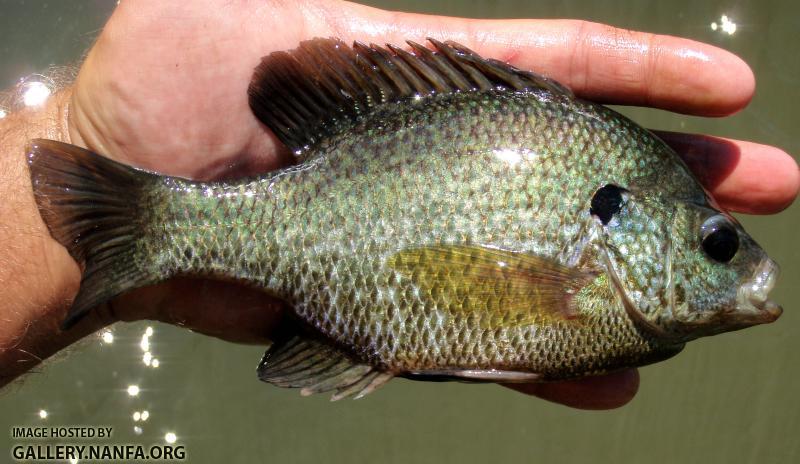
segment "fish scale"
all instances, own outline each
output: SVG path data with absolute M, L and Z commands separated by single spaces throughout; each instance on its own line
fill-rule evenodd
M 435 243 L 481 243 L 509 249 L 523 249 L 558 260 L 560 251 L 575 245 L 580 225 L 569 235 L 563 225 L 593 221 L 587 210 L 574 205 L 585 204 L 606 176 L 624 180 L 644 176 L 632 162 L 617 166 L 626 176 L 610 172 L 570 179 L 566 188 L 560 174 L 586 162 L 596 154 L 574 150 L 562 155 L 555 134 L 536 131 L 536 127 L 550 127 L 547 118 L 559 118 L 562 102 L 541 101 L 534 95 L 497 93 L 476 103 L 473 95 L 440 95 L 426 105 L 396 106 L 392 111 L 406 116 L 400 120 L 383 113 L 376 117 L 399 122 L 371 132 L 368 139 L 346 135 L 331 139 L 310 167 L 234 186 L 226 185 L 210 190 L 188 182 L 177 197 L 166 202 L 176 214 L 157 222 L 183 224 L 183 230 L 164 231 L 169 241 L 175 243 L 173 268 L 188 274 L 202 274 L 219 269 L 269 291 L 293 305 L 302 319 L 340 344 L 364 357 L 362 361 L 402 372 L 447 367 L 465 366 L 531 370 L 555 378 L 571 376 L 577 370 L 613 368 L 597 360 L 586 340 L 615 340 L 612 349 L 601 353 L 606 360 L 615 358 L 613 347 L 624 347 L 625 356 L 634 359 L 647 357 L 657 344 L 636 331 L 621 309 L 603 311 L 587 328 L 561 323 L 545 337 L 527 327 L 495 331 L 485 317 L 453 318 L 448 311 L 429 305 L 430 299 L 385 265 L 387 257 L 405 248 Z M 491 138 L 506 150 L 517 148 L 491 134 L 515 131 L 519 144 L 533 155 L 513 165 L 497 157 L 492 146 L 481 146 L 480 140 Z M 255 242 L 270 242 L 280 252 L 275 256 L 244 252 L 242 245 Z M 281 205 L 277 223 L 258 220 L 264 213 L 258 205 Z M 182 260 L 187 242 L 193 256 L 219 256 L 222 261 Z M 391 289 L 403 296 L 399 300 L 378 299 L 378 289 Z M 581 134 L 572 128 L 588 124 L 585 117 L 573 117 L 567 132 Z M 456 128 L 449 139 L 439 137 L 439 124 Z M 471 198 L 474 203 L 468 210 L 451 198 Z M 441 172 L 449 173 L 444 182 L 431 186 Z M 605 154 L 605 159 L 624 158 L 617 151 Z M 229 239 L 231 235 L 250 237 L 243 241 Z M 187 222 L 185 211 L 197 210 Z M 547 345 L 553 336 L 562 343 Z M 491 123 L 487 124 L 484 115 L 492 113 Z M 543 214 L 552 210 L 571 214 Z M 387 319 L 390 306 L 395 317 Z M 579 147 L 590 142 L 577 141 Z
M 304 394 L 335 390 L 334 398 L 366 395 L 396 375 L 419 379 L 515 382 L 574 378 L 638 366 L 673 356 L 692 338 L 775 320 L 781 309 L 766 299 L 778 269 L 732 218 L 719 211 L 679 157 L 657 137 L 612 110 L 580 99 L 547 78 L 480 57 L 460 45 L 431 40 L 436 52 L 412 43 L 415 54 L 356 43 L 352 48 L 331 38 L 304 42 L 296 51 L 271 54 L 257 67 L 249 92 L 251 109 L 298 157 L 298 165 L 241 181 L 204 183 L 138 171 L 73 146 L 38 140 L 28 153 L 39 209 L 52 233 L 87 269 L 66 326 L 96 305 L 128 289 L 186 274 L 241 281 L 289 304 L 294 313 L 259 364 L 259 378 L 276 385 L 301 388 Z M 82 228 L 71 221 L 87 213 L 105 213 L 113 227 Z

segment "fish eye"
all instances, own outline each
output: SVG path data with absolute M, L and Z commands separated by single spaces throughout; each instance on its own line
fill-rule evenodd
M 596 191 L 592 197 L 590 209 L 590 214 L 600 219 L 603 225 L 607 225 L 611 218 L 620 211 L 622 205 L 623 199 L 622 193 L 628 190 L 612 184 L 607 184 Z
M 704 251 L 709 257 L 716 261 L 723 263 L 729 262 L 735 255 L 739 248 L 739 236 L 735 229 L 723 216 L 719 215 L 711 218 L 706 221 L 701 228 L 702 240 L 701 244 Z

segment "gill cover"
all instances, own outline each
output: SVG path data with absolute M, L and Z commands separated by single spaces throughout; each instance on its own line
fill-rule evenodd
M 598 217 L 600 248 L 611 278 L 630 317 L 646 330 L 663 338 L 681 341 L 738 329 L 775 320 L 780 313 L 780 308 L 765 297 L 774 283 L 778 268 L 733 218 L 714 209 L 709 205 L 676 200 L 658 192 L 645 191 L 633 192 L 624 190 L 614 202 L 614 213 L 609 217 Z

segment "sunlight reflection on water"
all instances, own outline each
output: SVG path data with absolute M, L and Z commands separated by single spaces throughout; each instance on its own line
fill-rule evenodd
M 723 33 L 727 33 L 728 35 L 732 35 L 736 32 L 737 28 L 737 24 L 730 19 L 726 14 L 722 14 L 719 23 L 713 21 L 710 26 L 713 31 L 719 31 Z

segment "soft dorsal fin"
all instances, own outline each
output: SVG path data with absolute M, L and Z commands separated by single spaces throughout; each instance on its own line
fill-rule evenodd
M 567 88 L 541 75 L 521 70 L 500 61 L 483 58 L 462 45 L 429 39 L 435 51 L 409 41 L 413 54 L 390 44 L 385 49 L 375 44 L 368 45 L 357 42 L 351 47 L 339 40 L 319 38 L 303 42 L 292 52 L 276 52 L 264 57 L 256 69 L 248 91 L 250 106 L 257 118 L 270 128 L 294 153 L 299 154 L 325 137 L 343 130 L 380 105 L 438 93 L 481 91 L 500 89 L 515 91 L 536 89 L 571 98 L 572 94 Z

